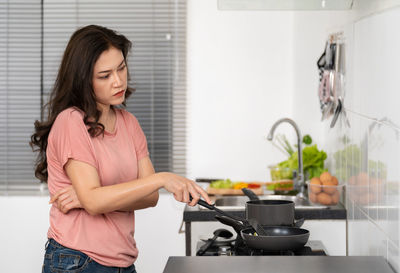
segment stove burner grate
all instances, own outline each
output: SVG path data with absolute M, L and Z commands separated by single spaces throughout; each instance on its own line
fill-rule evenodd
M 212 245 L 204 254 L 204 256 L 327 256 L 326 252 L 324 251 L 322 243 L 318 241 L 312 241 L 308 243 L 311 247 L 307 245 L 299 249 L 293 250 L 271 251 L 259 250 L 250 248 L 240 241 L 227 241 L 224 243 L 219 242 L 217 245 Z M 204 241 L 200 241 L 197 246 L 198 250 L 204 242 Z

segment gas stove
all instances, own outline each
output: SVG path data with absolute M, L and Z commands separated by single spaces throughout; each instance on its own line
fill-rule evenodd
M 202 256 L 328 256 L 327 252 L 321 241 L 308 241 L 306 245 L 300 249 L 279 251 L 269 251 L 253 249 L 247 247 L 244 243 L 234 239 L 232 240 L 216 240 L 206 251 Z M 206 243 L 207 240 L 202 240 L 197 243 L 197 250 Z

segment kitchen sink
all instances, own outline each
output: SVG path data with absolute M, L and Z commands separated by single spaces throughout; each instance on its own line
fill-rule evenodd
M 246 196 L 212 196 L 211 198 L 216 207 L 225 210 L 244 210 L 246 202 L 250 199 Z M 263 195 L 259 196 L 260 200 L 287 200 L 295 202 L 295 208 L 302 209 L 316 209 L 327 208 L 326 206 L 318 205 L 314 205 L 310 203 L 308 199 L 302 198 L 297 196 L 277 195 Z M 204 207 L 198 206 L 202 209 L 208 210 Z

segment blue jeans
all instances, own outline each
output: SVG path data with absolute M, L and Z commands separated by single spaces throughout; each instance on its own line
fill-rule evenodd
M 85 273 L 85 272 L 108 273 L 136 273 L 134 263 L 130 266 L 125 268 L 111 267 L 105 266 L 98 263 L 82 252 L 65 247 L 58 243 L 53 239 L 49 239 L 46 245 L 46 249 L 42 273 L 48 273 L 52 272 L 61 273 L 76 273 L 80 272 Z

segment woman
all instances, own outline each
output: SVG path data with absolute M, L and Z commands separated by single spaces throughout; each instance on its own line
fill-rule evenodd
M 109 29 L 100 26 L 90 25 L 77 30 L 71 37 L 64 53 L 62 61 L 48 105 L 48 120 L 44 122 L 35 121 L 35 132 L 31 138 L 31 147 L 37 146 L 39 152 L 35 174 L 41 181 L 47 182 L 51 198 L 50 225 L 43 268 L 43 272 L 68 270 L 68 272 L 135 272 L 134 263 L 138 254 L 134 238 L 134 210 L 156 206 L 158 199 L 158 189 L 164 188 L 173 194 L 176 200 L 194 206 L 201 196 L 210 203 L 209 198 L 204 190 L 191 180 L 171 173 L 155 173 L 148 152 L 146 139 L 136 117 L 124 110 L 113 106 L 124 104 L 133 90 L 127 86 L 128 80 L 127 55 L 132 43 L 127 38 Z M 190 195 L 194 198 L 190 202 Z

